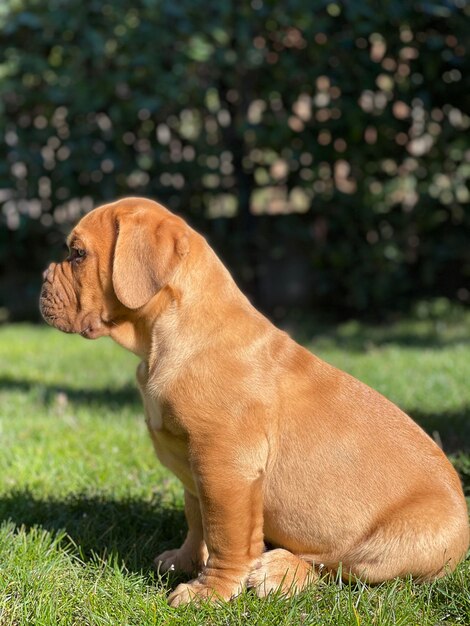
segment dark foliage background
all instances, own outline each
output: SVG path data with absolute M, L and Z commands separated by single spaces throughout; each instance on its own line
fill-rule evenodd
M 0 8 L 0 305 L 11 318 L 35 317 L 40 272 L 51 258 L 59 256 L 64 234 L 83 212 L 117 196 L 144 195 L 161 200 L 204 232 L 258 306 L 278 317 L 297 309 L 380 317 L 390 311 L 403 310 L 418 298 L 442 295 L 467 303 L 470 297 L 469 192 L 470 164 L 470 6 L 466 0 L 407 2 L 401 0 L 332 2 L 313 0 L 218 0 L 159 0 L 4 0 Z

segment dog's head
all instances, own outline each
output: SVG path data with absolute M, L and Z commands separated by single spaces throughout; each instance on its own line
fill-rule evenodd
M 180 219 L 155 202 L 141 198 L 129 198 L 97 208 L 82 218 L 67 239 L 69 254 L 62 263 L 52 263 L 44 273 L 44 280 L 40 297 L 40 311 L 46 322 L 65 332 L 78 333 L 87 338 L 95 338 L 109 334 L 119 319 L 130 319 L 149 303 L 170 281 L 181 261 L 189 252 L 189 227 Z

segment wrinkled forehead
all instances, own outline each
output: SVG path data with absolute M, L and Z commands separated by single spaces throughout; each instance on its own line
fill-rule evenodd
M 116 236 L 117 232 L 116 218 L 128 215 L 137 215 L 141 213 L 156 216 L 167 217 L 172 215 L 165 207 L 149 199 L 137 197 L 132 197 L 119 200 L 96 208 L 84 216 L 70 234 L 66 242 L 70 245 L 77 241 L 85 247 L 93 242 L 103 245 L 108 241 L 114 240 Z
M 93 210 L 82 218 L 67 237 L 67 244 L 70 246 L 77 245 L 81 245 L 85 248 L 99 244 L 102 246 L 108 241 L 112 240 L 114 236 L 114 232 L 113 211 L 111 205 L 106 205 Z

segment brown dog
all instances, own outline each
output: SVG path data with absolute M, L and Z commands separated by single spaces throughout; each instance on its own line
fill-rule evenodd
M 46 272 L 40 303 L 44 320 L 61 330 L 93 338 L 107 335 L 142 358 L 137 373 L 148 426 L 159 459 L 183 482 L 188 533 L 182 546 L 156 557 L 162 570 L 201 571 L 195 580 L 178 586 L 168 599 L 173 606 L 190 601 L 194 597 L 230 599 L 248 585 L 261 596 L 279 587 L 286 594 L 302 589 L 323 568 L 335 572 L 341 566 L 343 575 L 375 582 L 409 574 L 426 581 L 452 570 L 467 550 L 469 539 L 467 510 L 458 476 L 440 449 L 408 416 L 378 393 L 352 377 L 320 360 L 280 331 L 250 305 L 205 240 L 178 217 L 152 201 L 134 197 L 100 207 L 84 217 L 68 237 L 70 256 L 61 264 L 51 264 Z M 277 548 L 264 552 L 264 539 Z

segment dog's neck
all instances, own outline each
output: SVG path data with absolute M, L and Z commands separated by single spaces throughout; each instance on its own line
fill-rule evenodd
M 137 311 L 128 311 L 113 318 L 109 328 L 109 334 L 112 339 L 121 346 L 135 354 L 144 361 L 148 363 L 151 357 L 152 337 L 155 325 L 164 312 L 169 308 L 174 300 L 173 290 L 169 287 L 165 287 L 153 298 L 151 302 Z

